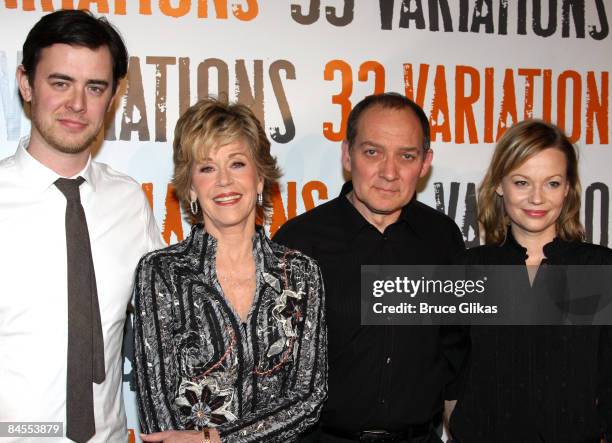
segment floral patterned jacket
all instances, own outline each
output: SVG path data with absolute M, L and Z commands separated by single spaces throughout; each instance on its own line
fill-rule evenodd
M 327 390 L 327 349 L 322 278 L 316 262 L 302 254 L 271 242 L 260 227 L 253 238 L 253 252 L 256 264 L 256 293 L 246 323 L 243 323 L 225 299 L 215 271 L 216 240 L 200 226 L 194 226 L 189 237 L 180 243 L 144 256 L 138 266 L 135 285 L 135 363 L 139 413 L 143 432 L 147 433 L 172 429 L 183 430 L 216 427 L 225 442 L 283 442 L 296 440 L 299 434 L 317 421 Z

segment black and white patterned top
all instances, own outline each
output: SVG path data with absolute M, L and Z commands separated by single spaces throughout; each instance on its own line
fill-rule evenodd
M 253 250 L 256 266 L 256 294 L 245 324 L 225 299 L 215 271 L 216 240 L 200 226 L 194 226 L 189 237 L 180 243 L 144 256 L 137 270 L 135 289 L 135 363 L 140 420 L 143 432 L 147 433 L 172 429 L 183 430 L 217 427 L 223 441 L 255 442 L 283 442 L 296 440 L 299 434 L 317 421 L 327 390 L 327 348 L 322 279 L 316 262 L 302 254 L 271 242 L 260 227 L 253 238 Z

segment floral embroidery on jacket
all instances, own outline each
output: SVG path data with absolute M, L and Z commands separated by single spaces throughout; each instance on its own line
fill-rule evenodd
M 218 425 L 237 419 L 228 409 L 231 403 L 234 392 L 233 388 L 220 388 L 217 378 L 211 377 L 205 379 L 200 382 L 183 381 L 180 386 L 176 404 L 184 417 L 188 417 L 188 421 L 185 425 L 185 429 L 200 429 L 212 425 Z

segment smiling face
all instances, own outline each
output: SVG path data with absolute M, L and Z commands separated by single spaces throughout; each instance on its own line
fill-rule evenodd
M 257 194 L 263 192 L 263 180 L 258 177 L 256 167 L 248 146 L 244 140 L 238 140 L 210 151 L 207 157 L 203 161 L 194 163 L 192 168 L 190 196 L 192 200 L 197 199 L 202 209 L 203 220 L 207 231 L 216 237 L 231 230 L 254 232 Z
M 513 234 L 521 244 L 521 237 L 541 237 L 544 242 L 552 241 L 556 234 L 556 223 L 561 213 L 565 199 L 569 190 L 569 184 L 567 178 L 567 161 L 563 152 L 555 148 L 548 148 L 527 159 L 523 164 L 506 175 L 497 189 L 498 195 L 502 196 L 506 213 L 510 220 Z
M 52 152 L 64 154 L 79 154 L 87 150 L 95 139 L 103 124 L 105 115 L 110 107 L 113 98 L 112 87 L 113 76 L 111 55 L 107 47 L 103 46 L 93 50 L 85 47 L 62 44 L 55 44 L 41 51 L 34 78 L 29 80 L 22 66 L 18 71 L 19 88 L 23 99 L 31 104 L 32 127 L 29 148 L 33 155 Z
M 386 108 L 376 105 L 365 110 L 359 118 L 355 140 L 351 149 L 344 142 L 342 159 L 344 168 L 352 174 L 353 190 L 349 198 L 359 212 L 371 223 L 381 230 L 398 219 L 402 209 L 414 196 L 419 178 L 425 176 L 429 170 L 432 158 L 432 150 L 423 151 L 423 135 L 420 122 L 415 114 L 411 110 Z

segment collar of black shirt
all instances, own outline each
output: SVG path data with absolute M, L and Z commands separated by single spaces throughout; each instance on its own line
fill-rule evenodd
M 559 262 L 563 257 L 567 253 L 577 244 L 574 242 L 566 242 L 557 237 L 555 237 L 552 241 L 546 244 L 543 248 L 544 254 L 547 259 L 547 262 L 554 263 Z M 528 258 L 527 249 L 518 242 L 513 235 L 510 227 L 508 227 L 506 239 L 504 241 L 500 246 L 506 246 L 514 253 L 521 264 Z
M 369 223 L 346 197 L 353 189 L 352 181 L 348 181 L 343 184 L 338 200 L 343 213 L 343 223 L 345 223 L 346 233 L 349 238 L 354 238 L 363 228 L 377 229 Z M 422 218 L 417 206 L 422 205 L 416 200 L 416 193 L 407 205 L 403 207 L 398 221 L 389 226 L 387 229 L 398 223 L 404 223 L 417 237 L 421 237 L 423 233 L 429 232 L 427 224 Z

